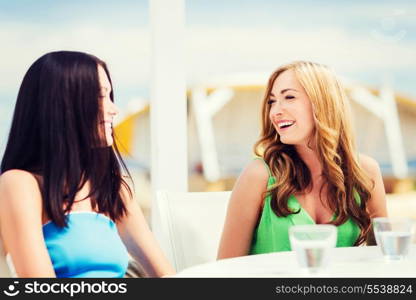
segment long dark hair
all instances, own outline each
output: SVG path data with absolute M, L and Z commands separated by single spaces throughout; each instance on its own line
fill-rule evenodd
M 42 180 L 41 189 L 44 207 L 48 217 L 59 226 L 66 226 L 67 222 L 65 215 L 70 211 L 78 191 L 88 182 L 91 188 L 89 195 L 93 209 L 105 214 L 115 221 L 119 219 L 127 213 L 121 194 L 122 186 L 131 195 L 131 191 L 122 174 L 122 168 L 127 177 L 132 179 L 115 144 L 111 148 L 102 146 L 102 117 L 102 108 L 100 104 L 100 86 L 98 74 L 98 65 L 104 69 L 111 84 L 111 79 L 106 64 L 95 56 L 80 52 L 60 51 L 45 54 L 33 63 L 25 75 L 19 91 L 7 144 L 1 164 L 1 174 L 11 169 L 21 169 L 41 176 Z M 109 97 L 114 101 L 113 91 Z

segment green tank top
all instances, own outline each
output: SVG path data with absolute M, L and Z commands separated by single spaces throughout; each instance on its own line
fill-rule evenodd
M 299 211 L 299 213 L 291 214 L 285 217 L 278 217 L 273 211 L 271 207 L 271 195 L 268 193 L 264 200 L 264 204 L 259 223 L 254 232 L 249 254 L 258 254 L 285 251 L 291 251 L 291 248 L 288 233 L 288 229 L 293 225 L 311 225 L 316 224 L 307 212 L 303 209 L 294 195 L 291 195 L 288 200 L 288 207 L 293 211 Z M 360 228 L 350 217 L 346 222 L 337 227 L 337 247 L 346 247 L 353 246 L 360 233 Z M 265 162 L 260 158 L 267 168 L 269 175 L 267 186 L 268 191 L 274 183 L 275 185 L 275 179 L 272 175 L 269 168 Z M 356 200 L 360 204 L 360 198 L 357 192 Z M 336 218 L 334 214 L 333 219 Z

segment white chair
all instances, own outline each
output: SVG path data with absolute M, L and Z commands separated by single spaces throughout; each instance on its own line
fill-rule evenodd
M 187 193 L 181 192 L 173 192 L 159 191 L 156 196 L 157 208 L 158 206 L 160 229 L 154 232 L 156 236 L 161 243 L 161 247 L 172 261 L 177 272 L 194 265 L 215 261 L 223 227 L 229 198 L 232 192 L 191 192 Z

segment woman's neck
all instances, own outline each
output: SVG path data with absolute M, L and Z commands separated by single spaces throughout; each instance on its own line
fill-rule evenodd
M 295 148 L 297 152 L 300 157 L 304 162 L 310 171 L 311 173 L 312 179 L 322 175 L 322 165 L 317 155 L 316 151 L 312 148 L 311 148 L 306 145 L 296 145 Z

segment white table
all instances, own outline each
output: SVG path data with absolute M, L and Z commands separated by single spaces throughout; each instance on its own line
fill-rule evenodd
M 400 261 L 385 261 L 378 246 L 358 247 L 334 248 L 332 254 L 332 261 L 326 272 L 314 275 L 308 274 L 299 267 L 296 259 L 295 252 L 281 252 L 266 254 L 247 256 L 222 260 L 192 267 L 179 272 L 175 277 L 281 277 L 385 277 L 416 277 L 416 244 L 412 244 L 409 256 L 406 260 Z

